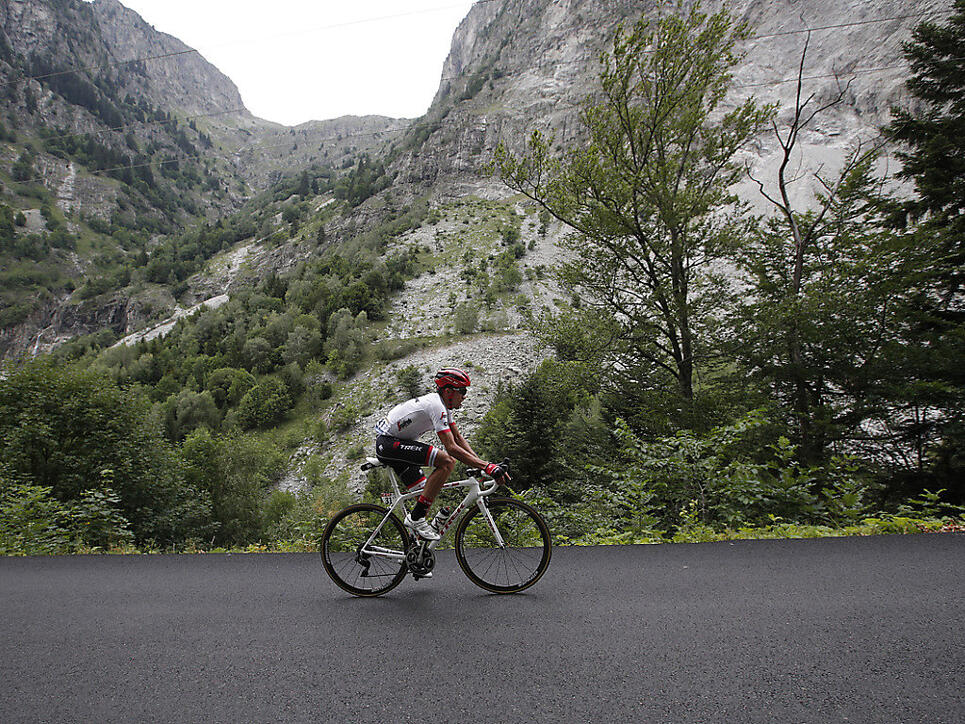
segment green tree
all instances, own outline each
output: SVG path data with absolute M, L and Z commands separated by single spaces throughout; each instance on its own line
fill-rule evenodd
M 211 372 L 206 381 L 206 390 L 210 392 L 215 403 L 221 409 L 238 404 L 242 398 L 256 383 L 255 377 L 245 370 L 233 368 L 220 368 Z
M 244 437 L 217 437 L 205 428 L 199 428 L 191 433 L 184 441 L 182 453 L 186 462 L 186 474 L 191 484 L 206 494 L 211 501 L 211 532 L 208 539 L 212 536 L 217 543 L 226 545 L 251 543 L 259 537 L 261 529 L 260 507 L 267 486 L 272 476 L 271 468 L 277 463 L 273 456 L 252 440 Z
M 159 426 L 152 422 L 149 402 L 137 392 L 120 390 L 108 377 L 59 366 L 49 359 L 29 363 L 0 382 L 0 477 L 11 483 L 49 489 L 56 500 L 66 504 L 81 501 L 93 490 L 117 493 L 119 511 L 139 541 L 153 539 L 162 542 L 174 542 L 189 534 L 196 522 L 205 515 L 205 500 L 184 483 L 183 471 L 174 450 L 164 440 Z
M 598 378 L 587 365 L 577 362 L 545 361 L 532 373 L 515 384 L 502 388 L 475 436 L 482 451 L 492 459 L 508 458 L 513 466 L 513 477 L 522 488 L 540 487 L 563 498 L 567 503 L 578 502 L 581 492 L 569 476 L 576 467 L 582 472 L 583 466 L 591 457 L 580 457 L 585 453 L 604 456 L 606 447 L 596 447 L 591 451 L 582 446 L 590 439 L 601 442 L 595 431 L 596 423 L 592 418 L 601 412 L 592 398 L 598 390 Z
M 952 13 L 945 23 L 922 22 L 903 48 L 913 74 L 906 85 L 915 103 L 906 109 L 896 109 L 885 134 L 898 144 L 903 165 L 900 175 L 914 182 L 915 196 L 896 205 L 895 223 L 913 233 L 913 243 L 929 272 L 902 304 L 915 338 L 902 360 L 908 371 L 906 384 L 897 392 L 906 402 L 902 430 L 917 461 L 917 488 L 926 483 L 952 489 L 957 500 L 965 500 L 965 488 L 961 484 L 965 471 L 965 368 L 960 361 L 965 357 L 965 139 L 965 0 L 955 0 Z M 927 482 L 926 476 L 937 476 L 937 482 Z
M 283 381 L 273 376 L 264 380 L 247 392 L 241 400 L 238 412 L 239 423 L 246 429 L 270 426 L 280 421 L 291 407 L 292 401 L 287 387 Z
M 247 340 L 244 345 L 243 353 L 247 366 L 254 372 L 262 374 L 270 372 L 275 366 L 274 353 L 275 349 L 268 340 L 261 336 L 256 336 Z
M 36 555 L 62 553 L 69 550 L 71 535 L 66 524 L 68 508 L 54 497 L 50 488 L 25 484 L 13 484 L 0 478 L 0 555 Z
M 324 348 L 328 356 L 328 365 L 342 377 L 347 377 L 356 371 L 365 353 L 365 330 L 368 320 L 366 312 L 359 312 L 355 317 L 348 308 L 341 308 L 330 317 L 328 324 L 328 336 Z
M 929 21 L 921 23 L 914 32 L 912 40 L 904 45 L 905 55 L 911 66 L 912 76 L 907 83 L 908 90 L 918 103 L 911 109 L 894 109 L 894 119 L 885 131 L 889 137 L 900 144 L 898 155 L 904 165 L 898 175 L 914 182 L 916 196 L 902 204 L 902 210 L 911 221 L 919 221 L 923 236 L 934 236 L 936 244 L 936 279 L 944 286 L 936 302 L 936 308 L 949 308 L 965 284 L 965 0 L 955 0 L 953 13 L 944 25 Z
M 209 391 L 198 393 L 185 389 L 176 394 L 169 397 L 164 406 L 166 428 L 169 439 L 175 441 L 182 440 L 191 431 L 203 425 L 214 432 L 220 427 L 221 415 L 213 397 Z
M 825 191 L 817 196 L 817 209 L 799 214 L 788 206 L 746 242 L 737 262 L 750 278 L 749 292 L 739 308 L 735 329 L 735 353 L 772 393 L 786 412 L 800 460 L 807 464 L 822 464 L 843 439 L 870 446 L 875 436 L 865 424 L 870 421 L 885 432 L 890 414 L 886 389 L 894 373 L 893 359 L 896 348 L 902 346 L 905 326 L 896 301 L 904 295 L 917 273 L 916 258 L 903 237 L 882 228 L 874 196 L 879 181 L 872 174 L 876 153 L 855 153 L 835 183 L 825 183 Z
M 6 251 L 13 242 L 15 238 L 15 216 L 13 210 L 8 206 L 4 204 L 0 204 L 0 251 Z
M 477 330 L 479 322 L 479 310 L 477 304 L 470 302 L 463 302 L 456 307 L 454 314 L 454 322 L 456 331 L 460 334 L 468 335 L 473 333 Z
M 282 349 L 282 358 L 289 363 L 296 363 L 303 366 L 322 352 L 323 340 L 319 331 L 305 326 L 298 325 L 290 332 Z
M 621 335 L 611 349 L 625 379 L 635 375 L 635 385 L 646 385 L 669 375 L 684 401 L 693 400 L 695 367 L 713 352 L 708 330 L 727 290 L 722 278 L 710 272 L 712 263 L 728 257 L 731 246 L 743 228 L 739 215 L 726 211 L 736 203 L 728 189 L 743 173 L 734 157 L 757 133 L 771 113 L 750 99 L 731 112 L 720 114 L 720 105 L 731 82 L 731 70 L 741 59 L 735 45 L 748 35 L 748 27 L 724 10 L 708 16 L 697 4 L 654 22 L 644 15 L 630 30 L 618 30 L 611 51 L 602 55 L 601 101 L 587 100 L 580 115 L 589 141 L 560 159 L 551 155 L 552 141 L 535 131 L 530 139 L 528 155 L 518 159 L 501 145 L 496 151 L 495 168 L 507 186 L 531 198 L 577 233 L 568 238 L 576 261 L 564 265 L 561 276 L 602 319 L 619 323 Z

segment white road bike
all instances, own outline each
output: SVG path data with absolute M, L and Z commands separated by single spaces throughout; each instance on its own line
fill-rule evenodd
M 461 503 L 441 521 L 433 521 L 441 537 L 438 541 L 426 541 L 411 534 L 399 519 L 406 514 L 405 504 L 421 494 L 422 485 L 403 494 L 393 470 L 375 458 L 367 458 L 362 470 L 386 468 L 394 491 L 382 494 L 383 505 L 361 503 L 345 507 L 330 520 L 322 536 L 320 552 L 325 571 L 340 588 L 357 596 L 378 596 L 398 586 L 409 572 L 417 579 L 431 572 L 435 564 L 435 549 L 455 525 L 454 551 L 459 565 L 473 583 L 493 593 L 513 593 L 522 591 L 535 584 L 547 569 L 551 555 L 551 536 L 545 521 L 533 507 L 517 499 L 493 496 L 499 485 L 480 470 L 469 469 L 467 479 L 445 483 L 443 489 L 466 488 L 467 492 Z

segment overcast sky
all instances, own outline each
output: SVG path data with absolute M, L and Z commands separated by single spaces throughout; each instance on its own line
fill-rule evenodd
M 173 35 L 201 54 L 236 83 L 246 106 L 256 116 L 288 125 L 343 116 L 374 114 L 412 119 L 424 113 L 437 89 L 454 30 L 469 11 L 473 0 L 214 0 L 120 0 L 158 30 Z

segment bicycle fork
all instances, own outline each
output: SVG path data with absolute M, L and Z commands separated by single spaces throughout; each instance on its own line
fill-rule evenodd
M 505 548 L 506 544 L 501 535 L 490 512 L 488 507 L 481 498 L 477 503 L 477 504 L 485 520 L 493 534 L 496 542 L 500 548 Z

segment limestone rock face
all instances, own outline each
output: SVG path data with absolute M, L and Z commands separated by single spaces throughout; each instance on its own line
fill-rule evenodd
M 102 37 L 115 59 L 121 61 L 150 58 L 133 65 L 131 79 L 139 84 L 141 92 L 160 106 L 180 108 L 186 112 L 199 114 L 238 110 L 243 115 L 249 115 L 235 84 L 199 54 L 177 38 L 155 30 L 136 13 L 115 0 L 95 0 L 91 6 Z
M 605 0 L 498 0 L 475 5 L 456 31 L 433 105 L 419 125 L 423 130 L 418 143 L 399 158 L 395 167 L 401 179 L 420 184 L 478 173 L 500 141 L 519 147 L 536 127 L 565 144 L 579 139 L 578 104 L 597 89 L 599 58 L 618 25 L 633 23 L 640 13 L 665 13 L 667 3 Z M 744 43 L 745 59 L 734 72 L 734 87 L 727 101 L 732 106 L 753 95 L 763 103 L 778 103 L 784 118 L 793 106 L 797 72 L 809 28 L 813 29 L 806 58 L 804 93 L 825 101 L 846 85 L 845 101 L 821 117 L 802 141 L 801 152 L 823 166 L 840 158 L 858 139 L 872 137 L 888 119 L 891 107 L 902 100 L 902 87 L 908 72 L 900 46 L 910 38 L 913 27 L 924 17 L 940 19 L 952 4 L 947 0 L 733 0 L 728 5 L 737 16 L 751 23 L 752 37 Z M 765 137 L 754 162 L 764 169 L 770 168 L 777 144 Z M 720 2 L 705 2 L 706 11 L 717 10 Z

